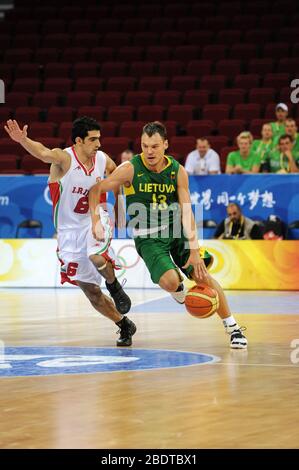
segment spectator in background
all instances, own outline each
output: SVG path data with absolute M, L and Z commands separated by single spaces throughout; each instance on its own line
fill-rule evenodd
M 272 150 L 273 146 L 273 142 L 272 138 L 273 134 L 271 125 L 269 123 L 264 125 L 263 124 L 261 133 L 262 139 L 258 139 L 254 140 L 253 141 L 251 148 L 251 150 L 257 154 L 262 162 L 264 162 L 269 152 Z
M 285 122 L 287 118 L 288 114 L 288 106 L 284 103 L 278 103 L 275 108 L 276 122 L 271 122 L 270 124 L 272 129 L 273 135 L 273 140 L 278 139 L 281 135 L 285 134 Z
M 227 207 L 227 213 L 228 217 L 221 222 L 217 227 L 213 238 L 220 239 L 243 239 L 241 240 L 250 239 L 262 239 L 262 231 L 258 224 L 257 224 L 251 219 L 244 216 L 239 205 L 235 203 L 230 203 Z
M 278 143 L 278 148 L 273 149 L 268 155 L 265 161 L 262 166 L 262 171 L 270 173 L 278 173 L 282 174 L 289 173 L 299 173 L 299 155 L 295 156 L 293 153 L 293 141 L 290 135 L 285 134 L 280 137 Z
M 128 149 L 124 150 L 121 154 L 121 158 L 120 156 L 121 163 L 123 163 L 127 161 L 130 161 L 132 158 L 134 154 L 133 153 L 130 149 Z
M 196 150 L 195 150 L 188 154 L 185 165 L 185 169 L 189 175 L 198 175 L 217 174 L 221 173 L 220 166 L 220 157 L 210 146 L 208 139 L 204 138 L 198 138 L 197 141 Z
M 292 154 L 296 160 L 299 156 L 299 135 L 297 131 L 297 127 L 296 122 L 293 118 L 288 118 L 285 123 L 285 134 L 290 136 L 292 138 L 293 144 L 292 150 Z
M 260 168 L 260 158 L 251 148 L 253 137 L 251 133 L 246 131 L 239 134 L 237 138 L 237 144 L 240 150 L 234 151 L 229 153 L 227 158 L 226 171 L 224 171 L 228 174 L 245 174 L 258 173 Z

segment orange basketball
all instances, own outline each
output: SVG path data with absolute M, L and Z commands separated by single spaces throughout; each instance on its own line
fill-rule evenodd
M 188 312 L 193 316 L 197 318 L 206 318 L 214 314 L 219 307 L 219 299 L 218 294 L 216 290 L 204 284 L 199 284 L 201 285 L 196 285 L 190 289 L 188 291 L 185 298 L 185 305 Z

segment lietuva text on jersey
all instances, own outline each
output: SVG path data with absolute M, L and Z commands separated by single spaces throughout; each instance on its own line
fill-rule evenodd
M 165 168 L 159 173 L 154 172 L 147 168 L 143 155 L 135 155 L 130 162 L 134 167 L 134 176 L 130 186 L 123 189 L 126 196 L 127 212 L 130 218 L 129 227 L 132 229 L 134 237 L 145 236 L 162 237 L 161 233 L 167 229 L 171 231 L 181 227 L 181 217 L 177 191 L 177 177 L 179 168 L 179 164 L 176 160 L 169 156 L 165 156 L 167 162 Z

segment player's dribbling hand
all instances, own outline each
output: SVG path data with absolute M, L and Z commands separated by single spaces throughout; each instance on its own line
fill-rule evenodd
M 190 255 L 186 263 L 183 267 L 184 269 L 188 268 L 188 266 L 192 265 L 194 269 L 194 274 L 195 278 L 202 281 L 206 279 L 208 274 L 207 271 L 206 267 L 203 260 L 200 257 L 199 253 L 197 249 L 190 251 Z
M 104 233 L 104 229 L 100 219 L 97 219 L 97 221 L 93 221 L 92 224 L 92 234 L 94 238 L 98 241 L 104 241 L 105 239 Z
M 28 125 L 24 125 L 23 129 L 20 129 L 19 125 L 16 120 L 8 120 L 7 122 L 7 126 L 3 126 L 10 137 L 10 138 L 16 142 L 20 143 L 27 137 L 27 133 Z

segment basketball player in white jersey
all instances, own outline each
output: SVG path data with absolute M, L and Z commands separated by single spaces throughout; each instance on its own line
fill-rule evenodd
M 74 121 L 72 129 L 72 140 L 74 145 L 63 150 L 59 148 L 51 150 L 40 143 L 27 138 L 27 124 L 21 130 L 16 120 L 9 120 L 5 128 L 11 139 L 21 144 L 27 152 L 46 163 L 51 163 L 49 182 L 50 191 L 53 203 L 54 215 L 54 222 L 57 231 L 58 249 L 58 256 L 61 263 L 61 283 L 70 282 L 77 285 L 81 288 L 96 310 L 116 323 L 120 330 L 120 337 L 117 341 L 117 346 L 130 346 L 132 342 L 132 337 L 136 330 L 134 323 L 122 315 L 130 311 L 131 301 L 115 277 L 113 255 L 110 245 L 112 233 L 111 223 L 107 212 L 102 208 L 100 214 L 101 220 L 105 229 L 104 241 L 99 242 L 92 237 L 91 224 L 88 200 L 89 189 L 106 175 L 112 173 L 116 167 L 115 163 L 100 149 L 100 125 L 91 117 L 81 117 Z M 100 287 L 102 275 L 106 280 L 106 285 L 115 303 L 102 293 Z M 105 202 L 106 193 L 101 201 Z

